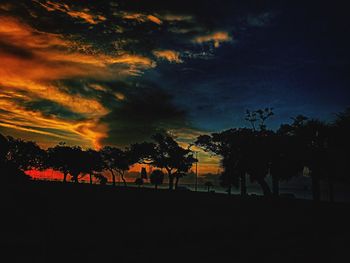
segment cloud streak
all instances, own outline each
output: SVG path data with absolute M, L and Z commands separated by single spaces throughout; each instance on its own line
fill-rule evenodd
M 129 20 L 133 20 L 139 22 L 139 23 L 152 22 L 158 25 L 161 25 L 163 22 L 157 16 L 149 14 L 149 15 L 141 13 L 132 13 L 122 12 L 121 15 L 123 19 Z
M 96 98 L 87 97 L 82 94 L 70 93 L 71 88 L 64 83 L 63 79 L 80 78 L 97 80 L 107 80 L 120 79 L 124 77 L 141 75 L 144 69 L 155 67 L 155 62 L 148 58 L 135 54 L 107 55 L 100 53 L 88 54 L 76 50 L 79 43 L 65 39 L 60 35 L 42 32 L 34 29 L 15 18 L 2 16 L 0 20 L 0 60 L 2 65 L 0 69 L 0 110 L 7 113 L 1 115 L 1 126 L 58 137 L 62 137 L 58 131 L 63 131 L 67 133 L 80 136 L 84 144 L 98 147 L 101 139 L 107 137 L 108 128 L 106 124 L 102 124 L 98 121 L 110 111 Z M 19 105 L 31 100 L 48 100 L 82 116 L 81 120 L 71 120 L 50 116 L 44 116 L 40 112 L 30 110 Z
M 92 25 L 95 25 L 106 20 L 106 17 L 105 17 L 101 15 L 96 15 L 92 14 L 88 8 L 87 8 L 80 10 L 76 10 L 72 9 L 69 5 L 63 3 L 59 3 L 51 1 L 41 2 L 37 0 L 33 1 L 37 3 L 41 6 L 50 12 L 58 11 L 66 14 L 73 18 L 83 20 L 83 21 Z
M 213 43 L 215 45 L 213 46 L 217 48 L 223 43 L 228 42 L 232 42 L 233 38 L 230 36 L 228 32 L 222 31 L 218 31 L 209 34 L 201 35 L 194 37 L 193 42 L 199 44 L 209 43 Z
M 152 52 L 157 58 L 166 60 L 170 62 L 178 63 L 182 63 L 183 62 L 180 57 L 180 53 L 176 51 L 172 50 L 156 50 Z

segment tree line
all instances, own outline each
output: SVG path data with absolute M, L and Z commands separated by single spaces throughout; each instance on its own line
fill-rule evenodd
M 71 146 L 61 143 L 46 150 L 41 149 L 35 142 L 0 136 L 0 164 L 9 170 L 8 174 L 17 174 L 17 179 L 26 177 L 22 172 L 34 169 L 39 170 L 52 169 L 63 173 L 63 183 L 69 175 L 74 183 L 78 183 L 81 178 L 88 175 L 92 184 L 93 176 L 102 184 L 106 183 L 108 179 L 101 173 L 105 171 L 111 174 L 112 185 L 116 185 L 116 177 L 120 176 L 126 186 L 125 174 L 133 164 L 148 164 L 158 168 L 151 173 L 150 180 L 156 187 L 163 182 L 165 170 L 168 178 L 169 189 L 178 189 L 179 181 L 190 169 L 197 160 L 191 147 L 195 145 L 210 153 L 220 156 L 223 170 L 219 178 L 222 186 L 227 187 L 229 195 L 233 186 L 239 188 L 242 196 L 247 196 L 247 178 L 259 184 L 265 196 L 279 196 L 279 183 L 306 173 L 311 177 L 312 185 L 312 194 L 315 201 L 320 200 L 320 185 L 321 179 L 328 182 L 330 201 L 334 201 L 334 183 L 349 181 L 348 172 L 350 141 L 350 109 L 337 114 L 333 121 L 325 122 L 300 115 L 292 119 L 291 123 L 282 125 L 276 130 L 268 129 L 267 122 L 274 114 L 272 107 L 246 112 L 245 119 L 251 127 L 229 129 L 221 132 L 208 134 L 199 136 L 188 148 L 183 148 L 168 134 L 157 134 L 153 136 L 151 142 L 135 143 L 124 149 L 107 146 L 98 151 L 91 149 L 85 150 L 77 146 Z M 271 189 L 266 180 L 267 176 L 271 176 L 272 180 Z M 135 183 L 143 184 L 141 176 Z M 212 184 L 208 181 L 206 185 L 209 191 Z
M 59 144 L 46 150 L 42 149 L 37 143 L 14 138 L 10 136 L 6 138 L 0 134 L 1 156 L 2 170 L 6 175 L 10 181 L 17 180 L 24 180 L 28 179 L 24 172 L 30 170 L 43 170 L 52 169 L 63 174 L 62 181 L 66 183 L 69 175 L 72 182 L 78 183 L 81 178 L 88 176 L 91 184 L 94 178 L 102 184 L 107 184 L 107 179 L 103 174 L 104 171 L 110 173 L 112 180 L 112 185 L 116 186 L 116 177 L 120 176 L 125 186 L 127 185 L 125 174 L 133 164 L 148 164 L 158 168 L 151 173 L 150 178 L 150 182 L 156 186 L 163 183 L 164 176 L 163 169 L 166 171 L 169 181 L 169 189 L 171 190 L 178 187 L 179 181 L 189 170 L 196 161 L 191 150 L 181 147 L 170 135 L 158 133 L 152 136 L 153 142 L 135 143 L 124 149 L 115 147 L 107 146 L 98 151 L 91 149 L 85 150 L 78 146 L 69 146 L 64 143 Z M 138 178 L 135 182 L 137 184 L 142 184 L 142 178 Z
M 224 169 L 220 177 L 221 183 L 230 190 L 232 186 L 239 187 L 243 197 L 247 194 L 246 179 L 248 174 L 250 180 L 259 184 L 265 196 L 279 196 L 279 182 L 299 176 L 307 170 L 312 182 L 312 195 L 314 200 L 320 201 L 320 181 L 325 179 L 328 183 L 330 201 L 334 201 L 334 183 L 348 181 L 348 176 L 350 156 L 350 108 L 336 115 L 336 119 L 328 123 L 315 119 L 309 119 L 302 115 L 292 118 L 292 124 L 282 124 L 278 130 L 274 131 L 267 128 L 266 121 L 274 115 L 272 108 L 266 108 L 246 112 L 245 120 L 251 124 L 251 128 L 235 128 L 212 134 L 199 136 L 196 142 L 204 150 L 221 156 L 221 164 Z M 272 179 L 272 191 L 265 179 L 269 174 Z

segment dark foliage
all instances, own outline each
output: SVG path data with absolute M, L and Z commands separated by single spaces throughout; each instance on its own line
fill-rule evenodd
M 156 187 L 154 188 L 157 189 L 159 184 L 160 185 L 163 184 L 164 177 L 164 173 L 161 170 L 157 169 L 158 170 L 153 170 L 150 176 L 150 180 L 151 184 L 152 184 Z

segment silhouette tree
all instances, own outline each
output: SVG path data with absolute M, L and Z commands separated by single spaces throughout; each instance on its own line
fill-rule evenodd
M 46 152 L 42 149 L 34 142 L 30 141 L 26 141 L 19 139 L 14 138 L 9 136 L 8 139 L 8 149 L 7 160 L 11 163 L 17 168 L 22 171 L 26 171 L 35 169 L 36 170 L 41 170 L 44 168 L 44 164 L 46 157 Z
M 160 185 L 163 184 L 164 177 L 164 173 L 160 170 L 157 169 L 157 170 L 152 171 L 151 176 L 150 174 L 150 179 L 151 185 L 152 183 L 155 187 L 155 189 L 157 189 L 159 184 Z
M 154 143 L 148 142 L 144 142 L 142 143 L 136 143 L 131 145 L 129 151 L 130 151 L 131 161 L 132 159 L 134 163 L 144 164 L 148 164 L 152 165 L 154 162 L 154 157 L 156 154 L 156 144 Z
M 132 155 L 130 151 L 131 150 L 124 150 L 124 151 L 118 148 L 107 146 L 100 150 L 100 152 L 103 160 L 104 168 L 104 169 L 109 171 L 111 173 L 112 177 L 112 183 L 114 187 L 116 183 L 116 173 L 120 175 L 123 182 L 124 186 L 127 186 L 127 184 L 124 176 L 126 171 L 128 171 L 131 165 L 135 163 L 137 161 L 133 161 Z
M 73 147 L 67 146 L 63 143 L 62 143 L 52 148 L 49 148 L 47 152 L 48 152 L 48 166 L 54 169 L 63 173 L 64 177 L 62 182 L 66 182 L 67 175 L 70 174 L 74 182 L 77 183 L 79 182 L 79 175 L 85 172 L 87 165 L 86 160 L 87 162 L 87 157 L 86 153 L 79 147 L 75 146 Z
M 255 124 L 258 119 L 257 118 L 257 112 L 255 111 L 246 110 L 246 114 L 245 119 L 247 121 L 251 124 L 252 128 L 255 132 L 256 129 L 256 125 Z
M 1 173 L 8 172 L 4 170 L 6 169 L 6 158 L 9 150 L 8 143 L 7 139 L 1 134 L 0 135 L 0 169 Z
M 0 135 L 0 163 L 4 163 L 5 161 L 6 155 L 8 154 L 9 148 L 7 139 L 1 134 Z
M 239 176 L 236 170 L 231 166 L 230 165 L 226 166 L 222 165 L 224 168 L 220 175 L 219 180 L 220 178 L 220 185 L 227 188 L 227 192 L 230 196 L 232 192 L 232 187 L 239 188 Z M 244 195 L 241 193 L 242 197 Z M 224 162 L 223 160 L 222 163 Z M 242 190 L 240 191 L 243 192 Z
M 206 151 L 222 156 L 221 163 L 224 169 L 220 177 L 222 186 L 228 186 L 228 193 L 231 194 L 231 187 L 241 185 L 241 196 L 246 195 L 246 174 L 249 174 L 252 181 L 256 181 L 260 185 L 265 196 L 271 196 L 271 191 L 265 179 L 269 171 L 270 158 L 267 153 L 269 149 L 269 139 L 274 133 L 266 128 L 266 122 L 268 118 L 274 115 L 272 108 L 266 108 L 262 110 L 251 111 L 247 110 L 245 120 L 250 122 L 252 129 L 245 128 L 231 129 L 218 133 L 213 133 L 210 137 L 209 135 L 199 136 L 197 139 L 196 144 L 201 147 Z
M 290 125 L 284 125 L 282 128 L 283 132 L 295 137 L 294 144 L 298 146 L 298 157 L 303 166 L 308 167 L 311 172 L 312 190 L 313 199 L 316 201 L 320 201 L 320 183 L 321 179 L 326 177 L 330 172 L 332 168 L 331 160 L 329 157 L 329 150 L 328 143 L 330 139 L 331 131 L 331 127 L 328 125 L 318 120 L 314 119 L 309 120 L 305 117 L 300 115 L 293 119 L 295 121 Z
M 87 158 L 86 152 L 85 152 L 79 147 L 72 147 L 70 151 L 68 153 L 71 157 L 72 162 L 69 162 L 69 174 L 71 175 L 72 179 L 73 182 L 78 183 L 79 183 L 79 176 L 86 171 L 86 162 Z
M 270 162 L 268 154 L 268 137 L 271 136 L 271 133 L 266 133 L 263 131 L 255 131 L 250 138 L 251 142 L 247 142 L 247 148 L 249 151 L 246 156 L 249 158 L 246 161 L 246 171 L 250 176 L 250 180 L 253 182 L 257 182 L 260 186 L 263 192 L 264 196 L 271 196 L 271 190 L 265 179 L 268 174 L 269 170 L 269 164 Z
M 343 112 L 336 114 L 336 119 L 332 124 L 330 130 L 330 134 L 329 139 L 326 143 L 326 147 L 328 155 L 327 158 L 330 163 L 331 168 L 327 175 L 328 188 L 329 194 L 329 200 L 334 203 L 334 182 L 338 181 L 341 182 L 349 181 L 348 170 L 349 172 L 350 154 L 350 108 L 348 108 Z
M 246 113 L 245 120 L 249 122 L 251 124 L 253 131 L 256 131 L 257 129 L 255 122 L 259 121 L 259 128 L 261 131 L 266 130 L 266 124 L 265 124 L 267 119 L 274 115 L 273 108 L 266 108 L 264 109 L 260 109 L 253 111 L 247 110 Z
M 48 157 L 47 162 L 46 164 L 47 168 L 51 168 L 55 170 L 59 171 L 63 173 L 63 182 L 66 182 L 68 173 L 69 173 L 69 167 L 68 163 L 70 162 L 69 157 L 66 153 L 70 150 L 70 147 L 69 147 L 63 144 L 65 143 L 60 143 L 60 144 L 52 148 L 48 148 L 47 153 Z
M 87 151 L 83 153 L 83 158 L 85 158 L 85 164 L 83 173 L 85 173 L 89 174 L 89 180 L 91 185 L 93 183 L 93 179 L 92 178 L 94 174 L 97 179 L 100 178 L 101 180 L 101 176 L 97 178 L 96 175 L 101 172 L 104 168 L 104 163 L 101 155 L 100 152 L 90 149 L 87 150 Z
M 8 140 L 2 135 L 0 133 L 0 166 L 1 176 L 2 174 L 1 182 L 10 183 L 22 183 L 27 181 L 31 178 L 29 176 L 25 174 L 22 170 L 19 170 L 18 166 L 18 162 L 13 163 L 7 159 L 10 157 L 14 159 L 15 155 L 10 155 L 9 153 L 10 149 Z
M 159 168 L 167 171 L 169 179 L 169 189 L 172 190 L 174 186 L 175 173 L 184 173 L 188 171 L 196 160 L 193 156 L 192 150 L 182 148 L 171 136 L 162 134 L 157 134 L 152 137 L 155 143 L 149 143 L 147 142 L 136 144 L 131 145 L 131 152 L 133 153 L 134 159 L 141 163 L 146 164 L 150 164 Z
M 104 185 L 106 185 L 108 180 L 106 179 L 108 178 L 99 173 L 97 173 L 94 175 L 99 182 L 99 184 Z
M 239 167 L 242 167 L 243 158 L 240 154 L 240 148 L 234 146 L 234 141 L 233 139 L 237 137 L 239 130 L 237 129 L 232 129 L 218 133 L 214 133 L 210 135 L 202 135 L 197 138 L 195 144 L 203 149 L 208 152 L 218 155 L 222 156 L 221 164 L 224 169 L 220 176 L 220 182 L 221 186 L 228 188 L 228 194 L 231 194 L 231 190 L 232 186 L 238 187 L 239 183 L 239 178 L 240 174 Z
M 213 183 L 208 181 L 208 182 L 205 183 L 205 186 L 207 189 L 208 194 L 210 192 L 210 188 L 213 187 Z
M 147 179 L 147 172 L 145 167 L 142 167 L 141 170 L 140 174 L 142 179 L 148 180 Z
M 271 131 L 255 131 L 252 129 L 243 128 L 239 129 L 231 129 L 218 133 L 213 133 L 210 137 L 209 135 L 199 136 L 197 139 L 196 144 L 205 150 L 221 156 L 222 157 L 221 164 L 224 169 L 220 177 L 221 185 L 228 187 L 228 192 L 230 195 L 232 186 L 237 187 L 240 183 L 241 187 L 241 194 L 242 196 L 246 195 L 246 185 L 245 180 L 246 174 L 249 174 L 252 181 L 256 181 L 261 187 L 265 196 L 271 196 L 271 191 L 265 180 L 265 178 L 268 172 L 269 161 L 266 154 L 267 148 L 266 138 L 270 135 Z
M 303 160 L 299 153 L 301 146 L 299 142 L 296 137 L 291 135 L 289 131 L 283 124 L 278 131 L 269 138 L 269 145 L 268 149 L 269 161 L 269 173 L 272 179 L 272 190 L 274 197 L 279 197 L 279 183 L 282 179 L 283 181 L 289 180 L 293 177 L 300 175 L 302 173 L 304 166 Z
M 325 124 L 317 120 L 309 120 L 306 124 L 298 129 L 298 136 L 300 136 L 303 141 L 305 150 L 303 151 L 304 155 L 305 163 L 311 170 L 312 188 L 313 197 L 315 201 L 320 201 L 320 182 L 323 177 L 325 177 L 330 170 L 330 163 L 327 157 L 327 152 L 326 145 L 328 140 L 329 134 L 328 126 Z
M 178 187 L 180 179 L 186 176 L 186 173 L 178 171 L 174 173 L 175 183 L 175 190 L 179 188 Z
M 261 187 L 265 196 L 271 196 L 271 191 L 268 185 L 265 180 L 266 175 L 268 174 L 271 162 L 269 151 L 271 150 L 271 140 L 274 136 L 274 132 L 270 130 L 267 130 L 266 122 L 270 117 L 274 115 L 272 108 L 266 108 L 264 109 L 259 109 L 253 112 L 254 117 L 255 115 L 255 120 L 250 120 L 250 122 L 258 122 L 259 129 L 256 129 L 253 124 L 253 130 L 247 134 L 250 141 L 246 141 L 246 145 L 245 146 L 248 151 L 245 155 L 249 157 L 249 162 L 246 167 L 246 172 L 250 175 L 250 179 L 257 182 Z M 249 111 L 247 111 L 247 115 L 246 120 L 249 119 Z
M 162 169 L 164 168 L 167 171 L 169 179 L 169 189 L 172 190 L 174 185 L 174 174 L 178 174 L 177 182 L 182 174 L 188 171 L 196 160 L 193 156 L 192 150 L 182 148 L 171 136 L 161 134 L 157 134 L 153 136 L 155 143 L 155 148 L 154 153 L 152 157 L 153 165 Z

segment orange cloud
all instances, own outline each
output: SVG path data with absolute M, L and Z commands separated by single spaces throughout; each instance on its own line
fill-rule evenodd
M 208 42 L 213 42 L 215 47 L 218 48 L 222 42 L 231 42 L 232 40 L 232 38 L 227 32 L 223 31 L 219 31 L 210 34 L 198 36 L 193 39 L 193 42 L 196 43 L 200 44 Z
M 123 11 L 122 16 L 124 19 L 133 20 L 137 21 L 137 22 L 141 23 L 145 22 L 150 21 L 159 25 L 160 25 L 163 23 L 159 18 L 154 15 L 148 15 L 140 13 L 128 13 L 124 12 Z
M 117 92 L 114 94 L 117 99 L 120 100 L 125 100 L 125 95 L 119 92 Z
M 39 111 L 29 110 L 19 105 L 10 99 L 1 98 L 0 101 L 0 126 L 10 128 L 17 130 L 31 132 L 58 138 L 70 141 L 78 141 L 85 145 L 92 146 L 96 148 L 100 148 L 100 140 L 106 137 L 108 127 L 102 124 L 100 124 L 98 118 L 93 118 L 93 117 L 83 120 L 76 121 L 72 120 L 64 120 L 53 115 L 45 116 Z
M 147 17 L 149 21 L 151 21 L 159 25 L 162 24 L 162 21 L 157 17 L 153 15 L 148 15 Z
M 170 62 L 180 63 L 184 62 L 180 59 L 180 53 L 176 51 L 172 50 L 156 50 L 152 53 L 158 58 L 165 59 L 169 61 Z
M 60 35 L 37 31 L 13 18 L 0 16 L 0 35 L 1 43 L 15 52 L 9 52 L 8 48 L 0 52 L 3 65 L 7 65 L 6 70 L 8 73 L 17 72 L 16 75 L 23 76 L 27 79 L 51 80 L 69 77 L 80 77 L 93 75 L 98 78 L 115 78 L 116 75 L 122 76 L 123 75 L 128 76 L 139 70 L 155 67 L 156 63 L 149 58 L 138 55 L 125 53 L 118 56 L 110 56 L 93 52 L 95 54 L 89 54 L 84 51 L 90 47 L 81 46 L 80 43 L 67 40 Z M 115 70 L 110 70 L 109 65 L 121 65 Z M 3 71 L 1 75 L 5 75 Z
M 90 24 L 97 24 L 107 19 L 104 16 L 100 15 L 95 15 L 91 14 L 89 9 L 87 8 L 86 8 L 82 10 L 74 10 L 70 8 L 67 4 L 62 3 L 58 3 L 50 1 L 45 1 L 47 2 L 43 3 L 37 0 L 33 1 L 37 3 L 38 3 L 48 11 L 50 12 L 55 11 L 59 11 L 65 13 L 73 18 L 76 18 L 81 19 Z
M 145 22 L 144 17 L 144 15 L 143 14 L 135 13 L 124 13 L 123 16 L 124 19 L 136 20 L 140 22 Z
M 103 92 L 107 91 L 107 88 L 99 84 L 94 83 L 90 83 L 92 84 L 89 84 L 89 88 L 93 89 L 97 91 L 105 91 Z
M 41 134 L 58 138 L 80 141 L 84 145 L 90 145 L 99 146 L 99 141 L 107 136 L 108 127 L 99 123 L 100 119 L 110 112 L 96 99 L 69 92 L 71 88 L 65 85 L 61 80 L 73 78 L 93 78 L 97 80 L 114 79 L 134 75 L 142 74 L 143 70 L 156 66 L 155 62 L 148 58 L 143 56 L 125 53 L 119 56 L 110 56 L 96 52 L 84 52 L 91 47 L 65 39 L 60 35 L 38 31 L 14 18 L 0 16 L 0 109 L 7 114 L 1 113 L 0 118 L 0 126 L 17 130 Z M 45 116 L 38 111 L 31 111 L 20 105 L 31 100 L 46 100 L 51 101 L 69 110 L 82 116 L 82 120 L 69 120 L 56 116 Z M 89 88 L 106 92 L 107 88 L 92 83 Z

